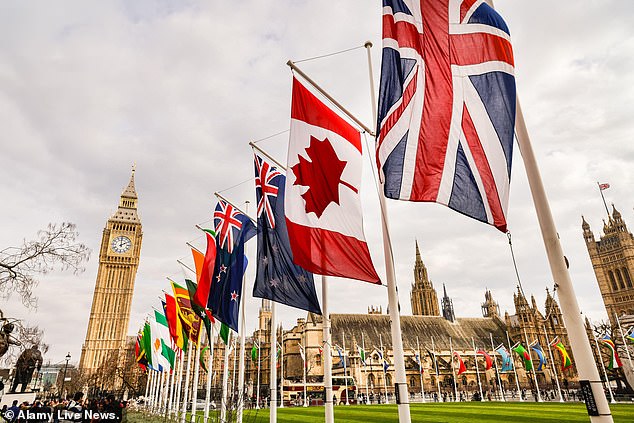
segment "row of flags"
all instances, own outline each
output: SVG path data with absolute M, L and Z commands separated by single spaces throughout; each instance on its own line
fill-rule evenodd
M 502 344 L 493 350 L 501 357 L 502 364 L 499 372 L 508 372 L 514 370 L 512 357 L 507 348 Z M 572 361 L 563 343 L 556 337 L 550 344 L 560 355 L 563 372 L 572 366 Z M 519 341 L 511 349 L 523 360 L 524 368 L 528 371 L 533 370 L 533 363 L 529 352 Z M 539 359 L 539 363 L 536 370 L 541 372 L 543 365 L 547 362 L 543 350 L 537 341 L 529 345 L 529 348 L 536 353 Z M 489 353 L 483 349 L 479 348 L 475 353 L 484 359 L 485 370 L 490 370 L 493 366 L 493 359 Z M 453 357 L 458 375 L 467 370 L 462 357 L 459 352 L 453 351 Z M 427 353 L 433 362 L 440 361 L 443 366 L 450 369 L 452 364 L 442 359 L 434 352 L 427 349 Z M 389 368 L 390 364 L 385 357 L 382 350 L 375 347 L 379 358 L 379 362 L 386 372 Z M 362 346 L 357 345 L 356 349 L 362 365 L 368 366 L 366 351 Z M 424 372 L 423 362 L 418 351 L 412 350 L 414 360 L 418 366 L 420 373 Z M 346 352 L 340 347 L 335 345 L 341 363 L 345 363 Z M 303 349 L 299 353 L 303 356 Z

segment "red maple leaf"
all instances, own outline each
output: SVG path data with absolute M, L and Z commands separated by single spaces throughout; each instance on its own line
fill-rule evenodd
M 299 162 L 291 168 L 296 178 L 294 185 L 307 186 L 308 190 L 301 195 L 305 202 L 305 213 L 314 212 L 319 218 L 330 203 L 339 204 L 339 184 L 343 184 L 358 193 L 356 188 L 341 180 L 341 176 L 346 166 L 347 162 L 339 159 L 328 138 L 320 140 L 311 135 L 309 147 L 305 150 L 311 161 L 299 155 Z

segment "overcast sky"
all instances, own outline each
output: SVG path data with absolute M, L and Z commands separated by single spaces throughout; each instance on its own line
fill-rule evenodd
M 51 348 L 46 358 L 59 363 L 69 351 L 77 363 L 85 336 L 97 270 L 101 233 L 129 179 L 132 162 L 137 164 L 136 181 L 144 236 L 129 330 L 133 334 L 167 285 L 166 277 L 182 275 L 176 259 L 191 261 L 186 241 L 202 246 L 195 224 L 209 221 L 215 203 L 213 192 L 219 191 L 238 204 L 254 200 L 253 181 L 225 190 L 254 176 L 249 142 L 289 129 L 291 73 L 284 63 L 339 51 L 373 41 L 375 86 L 380 73 L 380 3 L 365 0 L 248 2 L 155 1 L 6 1 L 0 3 L 0 121 L 2 125 L 0 164 L 1 231 L 0 248 L 17 244 L 51 222 L 73 221 L 93 253 L 83 275 L 55 273 L 40 278 L 38 310 L 25 309 L 15 297 L 0 304 L 4 314 L 41 327 Z M 605 213 L 595 181 L 611 183 L 605 199 L 616 204 L 628 224 L 634 226 L 632 197 L 634 149 L 631 142 L 634 75 L 634 2 L 612 0 L 516 1 L 498 0 L 495 5 L 508 22 L 514 44 L 518 92 L 582 310 L 594 320 L 606 317 L 581 232 L 582 213 L 598 236 Z M 471 220 L 440 205 L 388 201 L 402 313 L 410 314 L 409 288 L 413 280 L 414 242 L 418 239 L 425 264 L 439 295 L 445 282 L 458 316 L 479 316 L 485 288 L 491 289 L 502 310 L 513 312 L 512 294 L 517 286 L 506 236 L 492 227 Z M 516 149 L 511 185 L 509 223 L 523 286 L 543 310 L 545 290 L 552 282 L 520 154 Z M 372 126 L 367 61 L 363 48 L 343 54 L 299 64 L 366 124 Z M 366 312 L 369 305 L 387 305 L 386 288 L 365 283 L 332 279 L 330 308 L 333 313 Z M 365 229 L 374 263 L 383 278 L 384 268 L 376 192 L 367 159 L 363 192 Z M 286 132 L 259 144 L 285 162 L 288 136 Z M 254 329 L 259 301 L 250 297 L 254 271 L 248 270 L 248 332 Z M 279 314 L 288 330 L 303 313 L 280 305 Z M 248 248 L 251 258 L 255 252 L 255 238 Z

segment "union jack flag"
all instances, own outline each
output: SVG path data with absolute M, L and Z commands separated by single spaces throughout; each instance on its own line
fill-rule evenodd
M 234 235 L 234 228 L 238 234 L 242 226 L 242 221 L 239 217 L 246 217 L 238 211 L 230 204 L 222 200 L 219 200 L 214 213 L 214 223 L 218 241 L 220 248 L 226 248 L 229 253 L 233 252 L 233 247 L 235 242 Z
M 255 156 L 255 171 L 256 175 L 255 179 L 256 189 L 256 197 L 258 201 L 257 208 L 257 218 L 261 217 L 262 213 L 265 213 L 270 227 L 275 229 L 275 217 L 268 197 L 276 198 L 278 194 L 279 188 L 276 184 L 270 183 L 273 179 L 281 174 L 276 168 L 256 155 Z
M 516 102 L 513 55 L 508 28 L 500 15 L 483 0 L 383 0 L 383 51 L 377 128 L 377 163 L 385 182 L 385 195 L 390 198 L 412 201 L 437 202 L 473 218 L 493 225 L 502 231 L 506 231 L 506 213 L 509 191 Z

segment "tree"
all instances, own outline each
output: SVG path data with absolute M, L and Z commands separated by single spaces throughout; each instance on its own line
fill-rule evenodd
M 37 232 L 38 239 L 30 241 L 24 240 L 20 247 L 8 247 L 0 251 L 0 297 L 9 298 L 13 293 L 17 293 L 25 306 L 32 308 L 37 307 L 37 299 L 33 293 L 33 289 L 37 286 L 38 282 L 34 275 L 42 275 L 54 270 L 70 270 L 75 274 L 81 273 L 86 269 L 81 264 L 90 258 L 90 249 L 84 244 L 77 242 L 78 233 L 74 224 L 66 222 L 59 224 L 48 223 L 47 228 Z

